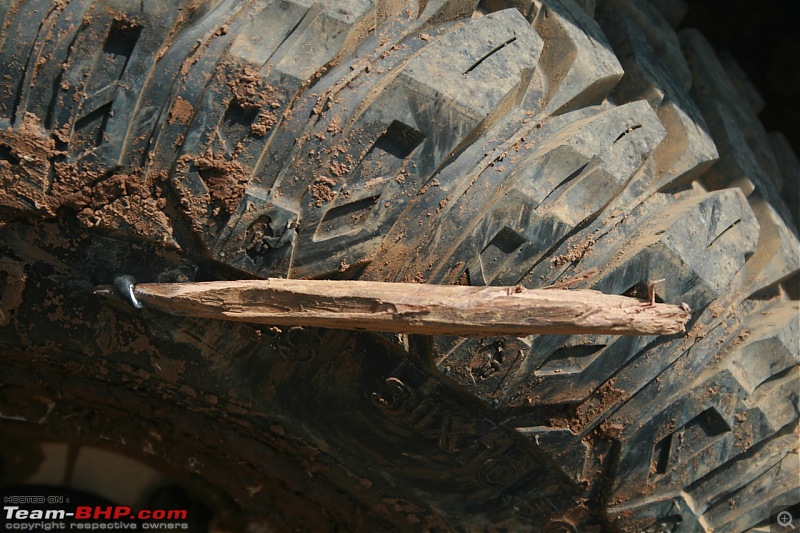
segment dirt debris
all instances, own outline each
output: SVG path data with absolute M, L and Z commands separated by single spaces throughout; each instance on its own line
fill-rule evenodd
M 334 134 L 334 135 L 340 131 L 341 123 L 341 119 L 338 117 L 333 117 L 329 123 L 326 129 L 328 133 Z
M 166 204 L 163 175 L 143 175 L 141 171 L 105 172 L 91 165 L 63 161 L 65 153 L 56 149 L 56 140 L 62 142 L 67 136 L 66 131 L 57 131 L 50 137 L 42 133 L 38 117 L 27 112 L 19 128 L 0 132 L 0 149 L 4 149 L 5 156 L 0 161 L 0 203 L 23 212 L 32 212 L 40 216 L 57 216 L 63 207 L 74 211 L 79 222 L 85 226 L 130 231 L 147 238 L 156 238 L 166 244 L 175 246 L 172 223 L 164 211 Z M 26 203 L 21 198 L 30 199 Z
M 332 174 L 337 177 L 341 177 L 349 173 L 351 169 L 350 166 L 341 162 L 335 161 L 330 164 L 329 169 Z
M 173 101 L 168 114 L 168 124 L 172 125 L 176 122 L 187 126 L 191 121 L 194 109 L 191 104 L 179 96 Z
M 616 403 L 627 398 L 627 393 L 614 387 L 615 378 L 611 378 L 602 385 L 583 402 L 569 407 L 563 413 L 549 417 L 549 422 L 553 427 L 568 428 L 576 434 L 580 434 L 584 429 Z M 602 435 L 612 438 L 622 432 L 623 426 L 604 420 L 605 428 L 598 428 Z
M 278 121 L 278 117 L 272 112 L 265 110 L 263 110 L 259 115 L 256 121 L 251 124 L 250 131 L 255 135 L 261 137 L 265 136 L 268 131 L 271 130 Z
M 274 109 L 280 108 L 281 105 L 277 97 L 277 89 L 265 81 L 260 72 L 248 65 L 236 67 L 228 79 L 228 86 L 233 96 L 233 102 L 241 109 L 245 111 L 257 111 L 267 107 Z
M 180 159 L 188 158 L 195 167 L 209 190 L 210 197 L 221 205 L 229 214 L 235 211 L 244 193 L 245 186 L 249 176 L 244 166 L 236 160 L 230 160 L 220 154 L 216 154 L 209 148 L 199 157 L 184 156 Z
M 580 261 L 586 254 L 590 252 L 596 242 L 595 237 L 592 233 L 582 240 L 570 246 L 566 254 L 556 256 L 552 259 L 554 267 L 559 267 L 569 263 L 574 263 Z
M 336 185 L 336 181 L 326 176 L 320 176 L 308 187 L 312 196 L 314 205 L 317 207 L 321 207 L 335 198 L 336 194 L 333 189 Z
M 166 176 L 161 175 L 144 177 L 135 172 L 124 174 L 115 174 L 99 182 L 93 187 L 84 187 L 79 195 L 72 196 L 73 208 L 80 208 L 77 218 L 85 227 L 103 227 L 113 229 L 129 229 L 141 236 L 151 238 L 159 235 L 159 240 L 177 246 L 172 237 L 173 228 L 171 222 L 164 212 L 167 202 L 164 196 L 164 188 L 166 184 Z

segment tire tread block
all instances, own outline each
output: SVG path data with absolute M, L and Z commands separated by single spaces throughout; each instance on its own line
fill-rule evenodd
M 693 76 L 692 96 L 700 108 L 720 151 L 720 160 L 703 176 L 703 180 L 709 187 L 717 189 L 725 187 L 738 186 L 748 195 L 755 191 L 769 202 L 790 225 L 792 218 L 776 191 L 775 184 L 781 182 L 780 168 L 774 156 L 763 126 L 749 108 L 733 84 L 708 43 L 696 30 L 682 30 L 679 36 Z
M 547 79 L 547 89 L 544 96 L 542 111 L 545 115 L 560 114 L 583 107 L 600 104 L 617 84 L 624 73 L 607 40 L 595 21 L 579 6 L 571 0 L 549 0 L 545 2 L 533 1 L 537 13 L 532 23 L 539 34 L 548 37 L 547 46 L 542 52 L 541 68 Z
M 622 450 L 616 475 L 615 498 L 623 500 L 637 497 L 645 486 L 648 493 L 679 490 L 687 485 L 687 480 L 701 479 L 797 421 L 798 415 L 798 397 L 795 392 L 799 373 L 798 358 L 791 345 L 798 334 L 797 314 L 799 309 L 797 302 L 780 302 L 759 312 L 739 326 L 743 332 L 728 338 L 732 327 L 718 328 L 689 351 L 703 353 L 703 357 L 690 358 L 688 351 L 612 415 L 610 421 L 625 428 L 621 433 Z M 703 431 L 691 430 L 692 423 Z
M 658 14 L 642 3 L 635 4 L 625 1 L 604 3 L 599 18 L 600 22 L 613 38 L 613 45 L 627 73 L 612 95 L 623 102 L 644 98 L 656 109 L 670 136 L 670 142 L 663 144 L 655 154 L 658 167 L 657 182 L 649 185 L 656 189 L 684 184 L 705 172 L 718 157 L 718 153 L 701 113 L 688 95 L 691 78 L 677 38 L 662 40 L 663 32 L 673 33 L 665 28 L 655 29 L 663 22 Z M 652 31 L 642 28 L 642 20 L 661 21 L 651 25 Z M 676 69 L 682 73 L 680 77 L 675 76 Z
M 438 250 L 443 260 L 424 275 L 434 282 L 440 282 L 451 274 L 452 266 L 463 262 L 462 272 L 467 269 L 472 284 L 514 284 L 541 259 L 543 254 L 577 226 L 597 215 L 622 189 L 662 139 L 664 132 L 652 111 L 642 102 L 606 111 L 591 117 L 564 115 L 522 134 L 524 140 L 500 154 L 500 160 L 477 165 L 474 175 L 464 177 L 458 173 L 458 167 L 437 175 L 438 186 L 427 190 L 417 201 L 428 208 L 417 208 L 423 212 L 438 212 L 428 229 L 417 233 L 417 248 Z M 503 234 L 519 235 L 516 245 L 492 256 L 489 264 L 487 251 L 493 241 Z M 422 266 L 416 259 L 404 264 L 399 276 L 416 276 Z M 491 206 L 478 217 L 474 216 L 479 206 Z M 464 153 L 465 160 L 475 155 Z
M 332 151 L 321 146 L 320 156 L 295 158 L 282 174 L 293 179 L 279 179 L 270 194 L 287 202 L 296 202 L 302 225 L 311 231 L 299 233 L 291 276 L 308 276 L 337 271 L 340 265 L 369 262 L 380 246 L 382 235 L 393 226 L 404 205 L 430 178 L 431 173 L 461 144 L 473 142 L 480 131 L 503 117 L 513 106 L 518 92 L 523 92 L 530 80 L 527 74 L 535 68 L 541 41 L 524 18 L 516 10 L 506 10 L 474 20 L 432 40 L 397 68 L 397 72 L 378 97 L 365 108 L 341 106 L 331 109 L 309 137 L 309 141 L 334 137 L 336 144 Z M 370 210 L 341 219 L 342 229 L 330 227 L 331 211 L 369 200 Z M 443 50 L 462 50 L 458 58 L 447 57 Z M 304 149 L 310 154 L 318 154 L 315 144 L 307 144 Z M 451 124 L 453 128 L 443 131 L 435 126 L 443 122 Z M 535 52 L 521 54 L 522 48 Z M 350 100 L 340 91 L 345 103 Z

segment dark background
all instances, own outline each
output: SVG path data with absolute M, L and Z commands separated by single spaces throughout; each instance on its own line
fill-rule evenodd
M 768 131 L 782 131 L 794 149 L 795 154 L 800 154 L 800 0 L 688 0 L 689 9 L 680 27 L 697 27 L 717 50 L 728 50 L 747 74 L 765 101 L 765 105 L 759 116 Z

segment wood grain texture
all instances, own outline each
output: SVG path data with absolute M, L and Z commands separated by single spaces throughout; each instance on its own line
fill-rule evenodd
M 495 335 L 574 334 L 660 335 L 681 333 L 691 314 L 686 307 L 658 303 L 653 305 L 637 299 L 589 290 L 527 290 L 520 287 L 483 287 L 352 281 L 269 279 L 169 284 L 137 284 L 134 288 L 135 297 L 147 307 L 178 315 L 276 325 L 309 326 L 355 330 L 365 330 L 436 335 L 485 336 Z

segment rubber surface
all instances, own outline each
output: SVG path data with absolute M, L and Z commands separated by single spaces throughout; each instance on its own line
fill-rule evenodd
M 797 182 L 797 160 L 780 137 L 767 135 L 755 117 L 760 101 L 729 57 L 720 61 L 699 33 L 675 30 L 681 2 L 539 0 L 323 2 L 270 0 L 132 4 L 110 0 L 0 2 L 0 214 L 0 341 L 5 369 L 0 391 L 0 412 L 6 424 L 39 423 L 61 438 L 102 442 L 196 474 L 220 489 L 241 511 L 280 529 L 379 529 L 737 531 L 768 525 L 773 509 L 800 501 L 797 479 L 798 386 L 798 232 L 779 194 L 782 185 Z M 278 277 L 540 286 L 576 279 L 575 286 L 645 298 L 647 282 L 655 281 L 659 301 L 688 304 L 695 314 L 687 334 L 673 337 L 547 336 L 475 339 L 380 336 L 323 330 L 265 328 L 169 317 L 92 294 L 123 273 L 145 282 Z

